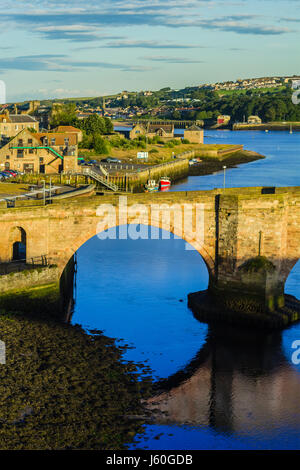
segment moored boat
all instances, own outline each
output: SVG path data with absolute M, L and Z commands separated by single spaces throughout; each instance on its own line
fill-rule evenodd
M 166 177 L 161 177 L 159 183 L 159 187 L 160 191 L 165 191 L 169 190 L 171 186 L 171 182 L 170 178 Z
M 145 188 L 145 192 L 157 192 L 159 189 L 159 184 L 154 180 L 148 180 L 144 187 Z

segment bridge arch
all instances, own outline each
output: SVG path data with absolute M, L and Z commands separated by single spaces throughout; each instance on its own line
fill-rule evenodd
M 138 223 L 128 221 L 127 227 L 134 225 L 138 225 L 160 229 L 164 230 L 176 236 L 184 241 L 200 254 L 207 268 L 209 275 L 209 279 L 214 273 L 215 267 L 215 263 L 209 252 L 207 247 L 201 241 L 193 240 L 193 234 L 189 231 L 185 231 L 184 235 L 180 226 L 172 224 L 168 230 L 164 227 L 163 227 L 160 219 L 151 219 L 151 225 L 147 216 L 144 218 L 139 218 Z M 80 233 L 65 250 L 63 255 L 60 259 L 59 266 L 62 274 L 63 271 L 70 259 L 79 249 L 82 246 L 91 239 L 99 234 L 116 228 L 120 228 L 123 224 L 119 223 L 108 223 L 104 230 L 95 233 L 95 227 L 93 226 L 87 227 L 87 230 Z
M 27 234 L 24 228 L 19 226 L 12 227 L 9 233 L 9 241 L 8 239 L 11 259 L 12 261 L 25 260 L 26 260 L 27 238 Z

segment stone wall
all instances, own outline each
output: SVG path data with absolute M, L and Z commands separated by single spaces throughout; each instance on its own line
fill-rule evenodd
M 28 289 L 34 286 L 40 286 L 55 283 L 59 280 L 59 269 L 56 267 L 39 267 L 41 268 L 30 269 L 19 272 L 11 273 L 7 275 L 0 275 L 0 294 L 9 292 L 10 291 Z

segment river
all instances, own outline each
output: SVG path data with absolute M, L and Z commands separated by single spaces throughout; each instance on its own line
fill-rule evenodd
M 95 237 L 82 246 L 77 254 L 78 264 L 76 299 L 72 322 L 87 328 L 96 328 L 130 347 L 125 354 L 125 359 L 149 364 L 156 380 L 166 379 L 170 389 L 156 398 L 155 408 L 161 411 L 154 424 L 145 425 L 145 433 L 137 436 L 132 448 L 163 449 L 300 449 L 300 367 L 292 362 L 292 343 L 300 338 L 300 325 L 296 325 L 283 332 L 261 337 L 242 330 L 211 327 L 196 320 L 187 306 L 187 293 L 208 288 L 208 275 L 206 267 L 199 253 L 185 249 L 185 243 L 171 236 L 170 240 L 100 240 Z M 265 155 L 266 159 L 226 170 L 226 187 L 255 186 L 300 186 L 300 133 L 276 132 L 259 132 L 205 131 L 206 143 L 244 144 L 245 148 Z M 223 186 L 223 172 L 206 176 L 192 176 L 174 186 L 172 191 L 210 189 Z M 286 291 L 300 298 L 300 261 L 287 280 Z

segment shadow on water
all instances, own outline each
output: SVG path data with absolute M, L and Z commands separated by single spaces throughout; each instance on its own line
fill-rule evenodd
M 157 383 L 155 396 L 148 400 L 148 406 L 156 416 L 156 423 L 172 425 L 183 425 L 201 427 L 205 426 L 227 434 L 237 433 L 251 435 L 274 433 L 276 429 L 299 428 L 300 422 L 300 376 L 296 369 L 287 361 L 282 348 L 282 332 L 268 334 L 225 326 L 210 325 L 205 344 L 188 366 L 168 378 Z

